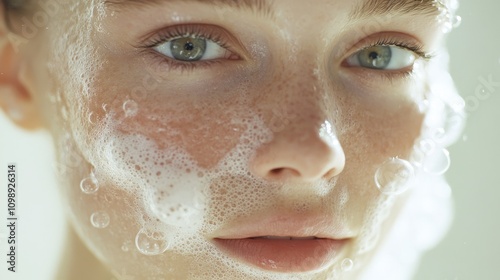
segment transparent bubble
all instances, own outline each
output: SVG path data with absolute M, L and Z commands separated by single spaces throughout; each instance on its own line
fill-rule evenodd
M 110 217 L 109 216 L 106 212 L 102 211 L 97 211 L 99 212 L 95 212 L 92 214 L 90 219 L 93 226 L 97 228 L 105 228 L 109 225 L 110 221 Z
M 448 146 L 460 138 L 461 134 L 463 131 L 465 124 L 465 116 L 460 113 L 461 108 L 463 104 L 457 105 L 458 108 L 454 108 L 450 105 L 447 105 L 445 109 L 446 119 L 445 119 L 442 127 L 445 133 L 441 139 L 439 139 L 439 143 L 443 146 Z
M 348 258 L 347 258 L 343 260 L 341 264 L 341 269 L 344 271 L 348 271 L 352 270 L 352 269 L 354 265 L 354 264 L 353 260 L 352 260 Z
M 81 190 L 86 194 L 92 194 L 97 192 L 99 188 L 98 184 L 95 182 L 90 178 L 86 178 L 81 181 L 80 186 Z
M 422 165 L 425 172 L 436 175 L 441 175 L 445 173 L 449 168 L 451 164 L 451 161 L 449 153 L 447 149 L 441 149 L 437 148 L 432 151 L 426 158 Z
M 450 33 L 452 31 L 453 27 L 452 23 L 450 22 L 444 22 L 441 29 L 442 29 L 442 32 L 446 34 L 446 33 Z
M 132 242 L 130 241 L 126 241 L 122 244 L 121 249 L 123 252 L 127 252 L 129 251 L 132 244 Z
M 430 105 L 430 104 L 429 100 L 421 100 L 423 101 L 419 102 L 418 106 L 419 110 L 419 112 L 423 114 L 427 112 L 428 112 Z
M 135 242 L 136 246 L 140 253 L 147 255 L 158 255 L 163 253 L 169 248 L 170 244 L 166 239 L 163 233 L 157 232 L 150 232 L 145 229 L 141 229 L 136 236 Z
M 441 143 L 445 141 L 446 139 L 446 133 L 445 128 L 437 128 L 433 131 L 432 140 L 433 140 L 438 143 Z
M 397 158 L 391 158 L 382 164 L 376 172 L 375 177 L 375 182 L 380 191 L 385 194 L 390 195 L 394 195 L 402 193 L 408 189 L 410 180 L 414 177 L 414 168 L 408 161 Z
M 453 28 L 457 28 L 461 25 L 462 21 L 462 20 L 461 16 L 458 16 L 458 15 L 454 17 L 452 21 L 452 24 Z
M 91 111 L 88 115 L 88 119 L 89 123 L 94 124 L 97 122 L 97 118 L 96 114 L 95 114 L 92 112 Z
M 86 194 L 91 194 L 96 193 L 99 189 L 98 181 L 97 180 L 93 171 L 92 170 L 89 177 L 82 180 L 80 184 L 80 187 L 83 193 L 84 192 Z
M 9 108 L 7 112 L 7 113 L 13 120 L 20 121 L 22 120 L 24 116 L 21 110 L 13 108 Z
M 415 147 L 412 152 L 411 156 L 410 157 L 410 162 L 417 167 L 421 167 L 426 158 L 426 154 L 418 148 L 416 147 Z
M 68 112 L 66 107 L 64 106 L 62 106 L 61 111 L 61 113 L 63 120 L 68 120 Z
M 138 105 L 135 101 L 131 100 L 127 100 L 123 105 L 123 109 L 126 117 L 133 117 L 137 115 L 138 111 L 139 110 Z
M 425 154 L 427 154 L 431 152 L 436 147 L 436 143 L 431 139 L 423 139 L 419 141 L 416 147 L 416 148 Z

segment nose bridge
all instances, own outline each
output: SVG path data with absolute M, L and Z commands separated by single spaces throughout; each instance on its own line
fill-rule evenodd
M 274 133 L 279 133 L 286 129 L 290 133 L 300 131 L 304 132 L 308 131 L 317 133 L 325 121 L 330 121 L 332 108 L 336 105 L 328 103 L 327 93 L 330 91 L 321 80 L 319 73 L 319 66 L 312 61 L 305 59 L 297 59 L 280 68 L 275 70 L 270 81 L 262 91 L 262 95 L 259 99 L 259 106 L 263 112 L 264 119 Z
M 254 162 L 254 169 L 259 175 L 268 179 L 279 180 L 284 178 L 308 181 L 335 176 L 343 170 L 345 155 L 335 134 L 336 129 L 332 124 L 332 111 L 335 104 L 328 104 L 327 95 L 331 93 L 320 80 L 316 66 L 310 61 L 298 62 L 275 72 L 269 84 L 261 91 L 262 95 L 258 101 L 258 106 L 264 121 L 273 133 L 273 139 L 258 150 Z

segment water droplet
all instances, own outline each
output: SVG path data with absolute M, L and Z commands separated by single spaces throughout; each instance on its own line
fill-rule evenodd
M 453 28 L 457 28 L 461 25 L 462 21 L 462 20 L 461 16 L 458 16 L 458 15 L 454 17 L 452 21 L 452 24 Z
M 438 142 L 443 146 L 448 146 L 457 140 L 458 140 L 462 133 L 465 125 L 465 117 L 462 112 L 465 107 L 465 101 L 461 99 L 449 104 L 445 104 L 444 113 L 444 121 L 441 126 L 444 130 L 445 134 Z
M 96 114 L 95 114 L 92 112 L 91 111 L 88 115 L 88 120 L 91 124 L 95 124 L 97 122 L 97 118 Z
M 80 186 L 81 190 L 86 194 L 92 194 L 97 192 L 99 188 L 98 182 L 94 172 L 94 170 L 92 170 L 89 177 L 86 178 L 81 181 Z
M 135 101 L 131 100 L 129 100 L 125 102 L 124 101 L 123 108 L 126 117 L 133 117 L 137 115 L 138 109 L 138 105 Z
M 424 113 L 428 112 L 430 106 L 430 102 L 427 100 L 422 100 L 418 105 L 419 111 L 420 113 L 424 114 Z
M 347 258 L 343 260 L 341 264 L 341 269 L 344 271 L 348 271 L 352 270 L 353 266 L 354 266 L 354 262 L 351 259 Z
M 68 112 L 66 107 L 64 105 L 61 109 L 61 113 L 63 120 L 68 120 Z
M 112 195 L 108 194 L 105 194 L 104 196 L 104 200 L 109 203 L 112 202 L 113 198 Z
M 452 31 L 453 27 L 452 23 L 450 22 L 444 22 L 442 28 L 442 32 L 446 34 L 446 33 L 450 33 Z
M 147 255 L 157 255 L 161 254 L 166 251 L 169 247 L 169 243 L 166 239 L 163 233 L 157 232 L 150 232 L 144 229 L 141 229 L 136 236 L 135 242 L 136 246 L 140 253 Z
M 426 157 L 426 154 L 418 148 L 416 146 L 413 150 L 411 155 L 410 156 L 410 162 L 417 167 L 420 167 L 423 163 Z
M 431 174 L 437 175 L 441 175 L 445 173 L 449 169 L 451 162 L 450 156 L 448 150 L 444 149 L 439 149 L 435 148 L 437 149 L 432 150 L 426 158 L 424 162 L 422 163 L 424 171 Z
M 86 194 L 92 194 L 97 192 L 99 188 L 98 183 L 93 180 L 89 177 L 90 178 L 86 178 L 81 181 L 80 186 L 81 190 Z
M 127 252 L 129 251 L 132 244 L 132 242 L 130 241 L 125 241 L 122 245 L 121 249 L 123 252 Z
M 444 128 L 438 128 L 434 130 L 432 138 L 434 140 L 438 143 L 441 143 L 446 140 L 446 132 Z
M 106 212 L 102 211 L 97 211 L 99 212 L 95 212 L 92 214 L 90 219 L 93 226 L 100 229 L 105 228 L 109 225 L 110 221 L 110 217 L 109 216 Z
M 402 193 L 408 189 L 409 185 L 409 181 L 413 178 L 414 172 L 414 168 L 408 161 L 397 158 L 391 158 L 383 163 L 380 167 L 376 172 L 375 177 L 375 181 L 377 186 L 382 193 L 389 195 L 394 195 Z
M 7 112 L 7 113 L 9 116 L 11 118 L 16 121 L 21 121 L 24 117 L 24 116 L 21 110 L 13 108 L 9 108 Z
M 425 154 L 427 154 L 429 153 L 435 148 L 436 144 L 433 140 L 429 139 L 421 139 L 416 147 L 416 148 Z

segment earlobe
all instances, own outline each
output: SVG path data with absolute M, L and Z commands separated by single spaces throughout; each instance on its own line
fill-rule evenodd
M 0 17 L 0 107 L 12 121 L 22 128 L 30 130 L 38 129 L 42 126 L 33 93 L 29 92 L 25 79 L 23 79 L 23 70 L 21 53 L 15 50 L 11 41 L 8 37 L 8 32 L 4 23 L 3 14 Z

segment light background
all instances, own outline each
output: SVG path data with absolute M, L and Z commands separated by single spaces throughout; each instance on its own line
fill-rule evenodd
M 447 177 L 452 187 L 456 208 L 456 218 L 448 235 L 440 245 L 425 256 L 415 280 L 491 280 L 500 279 L 500 178 L 500 85 L 489 88 L 481 84 L 481 79 L 493 81 L 500 84 L 500 18 L 497 13 L 500 9 L 500 1 L 493 0 L 469 1 L 462 0 L 459 12 L 463 19 L 462 25 L 450 35 L 448 43 L 451 56 L 451 72 L 462 95 L 467 101 L 469 118 L 464 138 L 450 148 L 452 159 L 452 165 Z M 45 134 L 40 132 L 34 134 L 18 131 L 5 120 L 4 116 L 0 114 L 0 180 L 5 181 L 5 167 L 7 163 L 14 162 L 18 163 L 19 195 L 18 215 L 20 219 L 19 223 L 18 239 L 22 242 L 19 246 L 18 272 L 14 278 L 11 273 L 6 273 L 6 265 L 4 261 L 6 249 L 5 204 L 5 186 L 1 184 L 0 205 L 0 250 L 1 254 L 0 279 L 52 279 L 42 275 L 50 275 L 50 271 L 54 269 L 53 260 L 54 253 L 61 249 L 61 239 L 63 235 L 63 214 L 60 210 L 54 180 L 50 175 L 53 166 L 40 158 L 52 158 L 52 149 Z
M 426 256 L 416 278 L 418 280 L 500 280 L 500 104 L 500 85 L 488 90 L 481 82 L 481 79 L 489 80 L 489 75 L 495 83 L 500 84 L 500 18 L 498 14 L 500 10 L 500 0 L 462 0 L 458 14 L 463 18 L 461 26 L 450 34 L 448 44 L 451 56 L 451 73 L 461 94 L 467 100 L 468 121 L 465 133 L 465 140 L 460 141 L 450 148 L 452 159 L 452 165 L 447 177 L 452 189 L 456 207 L 454 224 L 446 238 L 440 245 Z M 487 89 L 484 93 L 480 89 Z

